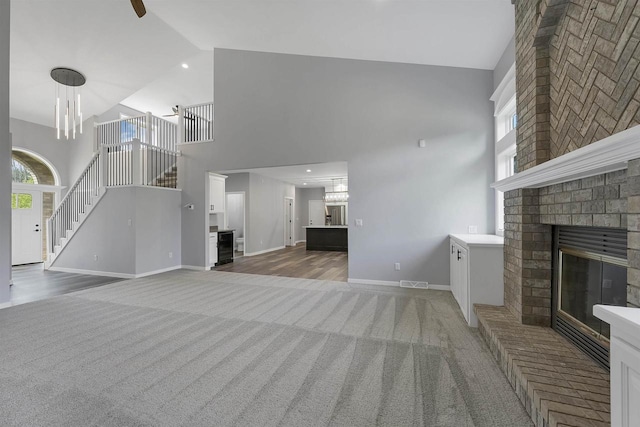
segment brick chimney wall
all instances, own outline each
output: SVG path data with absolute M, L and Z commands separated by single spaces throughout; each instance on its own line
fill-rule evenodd
M 519 0 L 515 2 L 516 20 L 516 70 L 518 125 L 517 134 L 517 165 L 520 172 L 634 126 L 640 123 L 640 0 Z M 552 226 L 559 224 L 627 228 L 629 241 L 628 300 L 630 306 L 640 306 L 640 161 L 632 161 L 627 171 L 593 177 L 539 189 L 519 189 L 505 193 L 505 304 L 512 313 L 525 324 L 549 326 L 551 321 L 551 272 Z

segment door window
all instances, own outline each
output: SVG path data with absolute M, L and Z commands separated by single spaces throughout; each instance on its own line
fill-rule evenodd
M 24 193 L 12 193 L 11 204 L 12 209 L 31 209 L 33 202 L 32 195 Z

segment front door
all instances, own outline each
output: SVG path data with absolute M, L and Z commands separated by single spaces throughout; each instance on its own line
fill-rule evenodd
M 42 249 L 42 192 L 38 191 L 26 191 L 20 190 L 13 193 L 11 201 L 12 207 L 12 265 L 43 262 Z

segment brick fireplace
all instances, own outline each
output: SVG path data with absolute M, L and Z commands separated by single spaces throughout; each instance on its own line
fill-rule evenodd
M 589 1 L 545 0 L 519 1 L 515 2 L 516 18 L 516 81 L 519 124 L 517 131 L 517 156 L 518 172 L 523 172 L 640 124 L 640 48 L 640 3 L 630 0 L 593 0 Z M 569 225 L 622 228 L 628 231 L 628 275 L 627 304 L 634 307 L 640 307 L 640 160 L 631 160 L 622 170 L 588 176 L 537 188 L 518 188 L 505 192 L 505 263 L 504 268 L 505 306 L 523 325 L 551 326 L 552 230 L 553 225 Z

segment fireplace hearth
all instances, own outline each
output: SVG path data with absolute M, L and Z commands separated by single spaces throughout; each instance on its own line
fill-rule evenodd
M 554 264 L 552 316 L 552 327 L 604 368 L 609 369 L 609 341 L 610 333 L 608 324 L 593 316 L 593 305 L 598 304 L 621 306 L 627 306 L 627 231 L 622 229 L 587 227 L 557 226 L 554 229 Z

